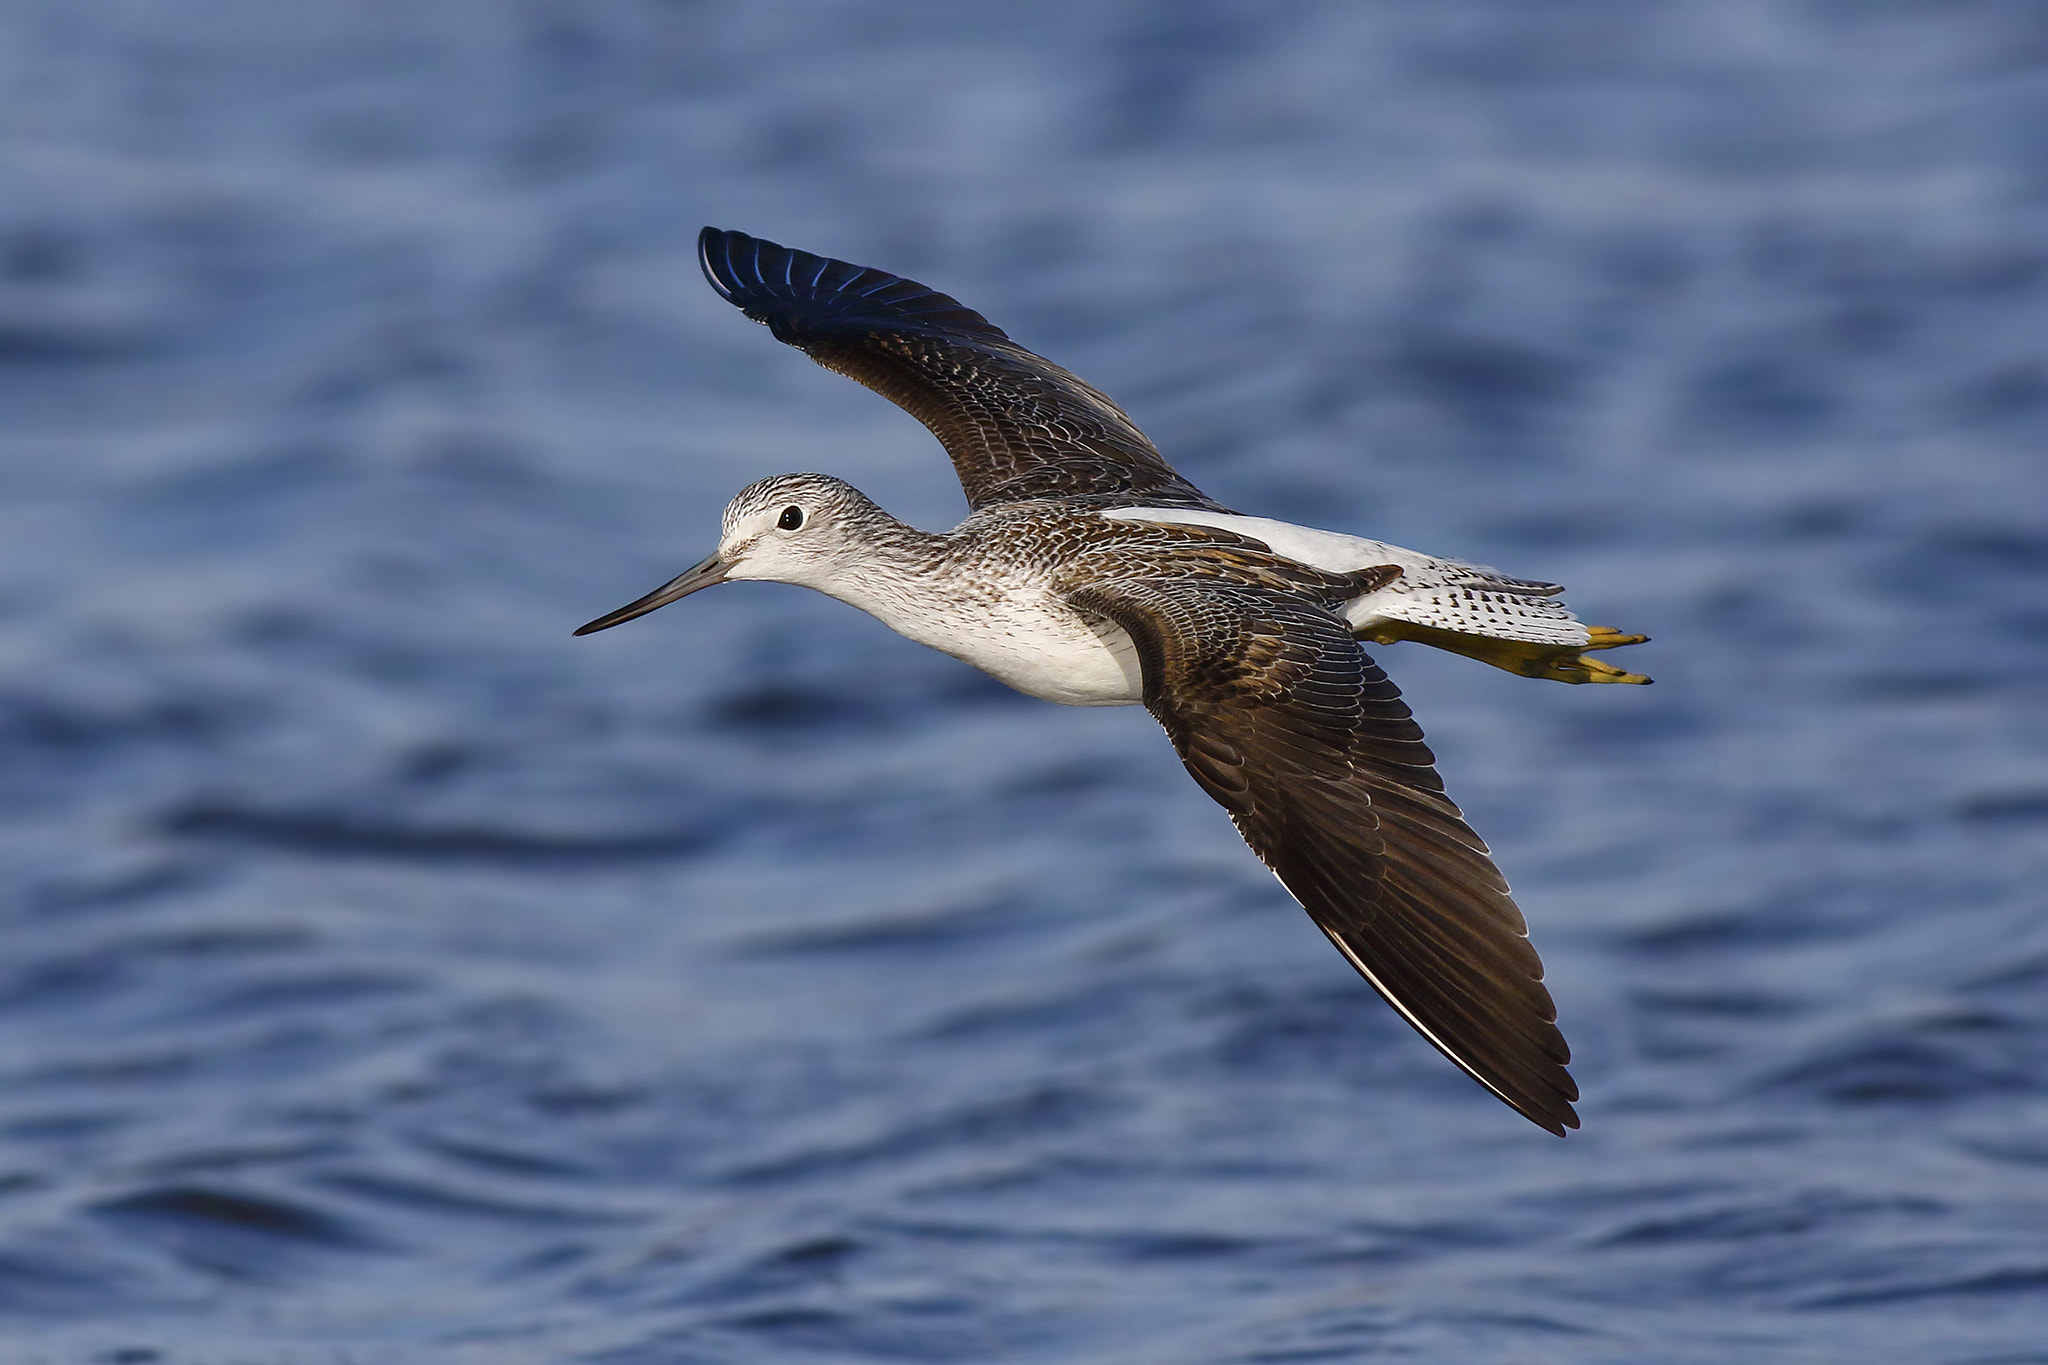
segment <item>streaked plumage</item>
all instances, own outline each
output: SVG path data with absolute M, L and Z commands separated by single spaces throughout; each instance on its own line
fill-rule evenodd
M 785 341 L 897 402 L 935 432 L 951 457 L 972 511 L 954 531 L 935 535 L 904 526 L 844 482 L 816 474 L 781 475 L 749 486 L 727 508 L 718 552 L 655 592 L 580 629 L 602 630 L 729 577 L 809 585 L 871 613 L 907 637 L 954 655 L 1035 696 L 1075 705 L 1145 704 L 1164 727 L 1189 771 L 1352 964 L 1434 1046 L 1529 1119 L 1556 1133 L 1578 1125 L 1567 1049 L 1524 922 L 1486 848 L 1448 798 L 1411 711 L 1359 640 L 1420 639 L 1527 675 L 1567 681 L 1647 682 L 1584 654 L 1642 638 L 1583 626 L 1556 600 L 1559 588 L 1371 541 L 1232 513 L 1180 477 L 1114 402 L 942 293 L 888 274 L 707 227 L 699 240 L 705 274 L 721 294 Z

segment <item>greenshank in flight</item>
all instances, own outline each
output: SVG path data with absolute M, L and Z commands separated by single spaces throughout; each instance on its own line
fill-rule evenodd
M 1362 538 L 1234 513 L 1184 480 L 1114 402 L 947 295 L 895 275 L 787 248 L 734 231 L 704 229 L 699 258 L 713 288 L 782 341 L 888 397 L 929 427 L 949 453 L 971 509 L 958 528 L 934 535 L 901 523 L 844 481 L 815 473 L 772 476 L 743 489 L 725 510 L 717 551 L 655 591 L 578 629 L 579 635 L 611 627 L 722 581 L 752 579 L 806 585 L 870 613 L 905 637 L 947 653 L 1034 697 L 1072 705 L 1144 704 L 1164 728 L 1188 770 L 1350 963 L 1429 1043 L 1526 1118 L 1558 1135 L 1579 1124 L 1566 1044 L 1524 921 L 1486 847 L 1448 798 L 1411 711 L 1361 642 L 1421 641 L 1530 677 L 1573 683 L 1648 683 L 1590 655 L 1646 638 L 1582 624 L 1559 602 L 1559 587 Z

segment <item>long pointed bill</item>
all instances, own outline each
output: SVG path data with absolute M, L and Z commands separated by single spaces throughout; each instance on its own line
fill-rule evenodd
M 648 613 L 701 589 L 725 581 L 726 567 L 714 554 L 651 593 L 621 608 L 584 625 L 573 632 L 574 636 L 582 636 L 609 628 Z

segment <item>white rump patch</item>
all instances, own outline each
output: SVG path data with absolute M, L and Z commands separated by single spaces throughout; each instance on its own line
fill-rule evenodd
M 1370 635 L 1376 622 L 1400 621 L 1464 634 L 1545 644 L 1582 646 L 1590 642 L 1587 630 L 1559 600 L 1557 585 L 1512 578 L 1482 566 L 1423 554 L 1385 543 L 1265 518 L 1239 516 L 1185 508 L 1114 508 L 1099 514 L 1112 519 L 1212 527 L 1260 540 L 1280 555 L 1328 572 L 1347 572 L 1388 563 L 1402 568 L 1402 575 L 1389 585 L 1349 601 L 1344 614 L 1354 630 Z

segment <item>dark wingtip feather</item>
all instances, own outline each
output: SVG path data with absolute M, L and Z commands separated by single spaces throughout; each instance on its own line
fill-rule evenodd
M 711 287 L 753 319 L 769 326 L 779 341 L 797 345 L 846 330 L 930 331 L 1008 341 L 1005 332 L 951 297 L 913 281 L 877 270 L 793 249 L 740 232 L 705 227 L 699 235 L 700 264 Z

